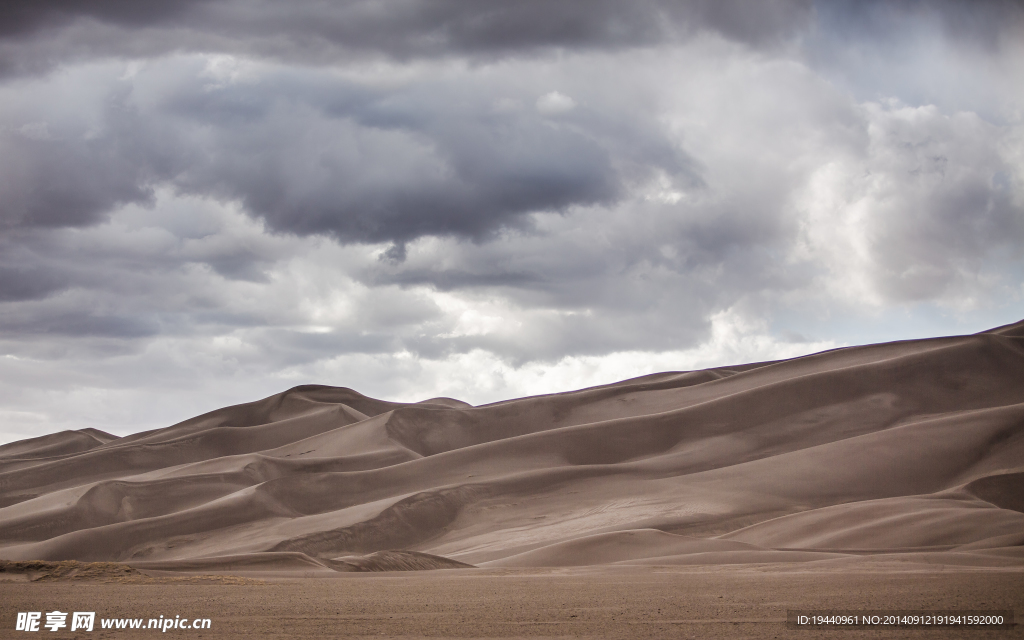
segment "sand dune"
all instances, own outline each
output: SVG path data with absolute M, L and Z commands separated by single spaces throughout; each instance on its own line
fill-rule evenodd
M 411 551 L 380 551 L 362 556 L 347 556 L 331 559 L 328 565 L 339 571 L 372 572 L 407 571 L 472 568 L 472 565 L 429 554 Z
M 1024 322 L 980 334 L 839 349 L 796 359 L 688 372 L 668 372 L 588 389 L 474 407 L 447 397 L 410 404 L 376 400 L 344 388 L 305 385 L 259 401 L 215 411 L 164 429 L 119 438 L 94 430 L 64 432 L 0 446 L 0 559 L 116 561 L 163 571 L 375 571 L 471 566 L 516 567 L 640 564 L 831 563 L 911 555 L 922 562 L 1016 567 L 1024 539 Z
M 568 566 L 583 566 L 615 563 L 666 557 L 706 553 L 760 550 L 754 546 L 728 540 L 693 538 L 666 533 L 655 529 L 641 529 L 584 536 L 483 564 L 490 567 L 514 566 L 519 567 Z

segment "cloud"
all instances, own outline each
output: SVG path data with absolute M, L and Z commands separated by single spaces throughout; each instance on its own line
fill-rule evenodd
M 923 32 L 930 32 L 961 45 L 969 45 L 994 50 L 1006 45 L 1024 23 L 1024 7 L 1014 0 L 981 0 L 974 2 L 964 2 L 957 0 L 903 0 L 895 2 L 883 0 L 833 0 L 816 4 L 818 22 L 826 33 L 850 43 L 865 44 L 889 43 L 914 37 Z
M 90 84 L 98 78 L 85 72 L 70 84 L 59 87 L 54 83 L 16 83 L 0 86 L 3 103 L 0 107 L 0 188 L 4 201 L 0 221 L 2 227 L 54 227 L 95 223 L 118 204 L 147 201 L 151 195 L 152 171 L 159 161 L 146 155 L 152 150 L 136 144 L 141 133 L 136 115 L 126 101 L 127 97 L 121 87 L 107 86 L 101 94 Z M 61 95 L 71 91 L 77 95 L 73 105 Z
M 636 350 L 672 350 L 692 346 L 709 335 L 710 317 L 728 307 L 769 314 L 773 299 L 803 296 L 810 286 L 843 292 L 827 304 L 848 306 L 961 299 L 1006 251 L 1022 244 L 1019 159 L 1005 143 L 1019 130 L 969 114 L 947 115 L 933 107 L 853 102 L 806 66 L 710 39 L 664 52 L 577 56 L 552 69 L 545 61 L 520 60 L 479 67 L 422 62 L 411 76 L 405 66 L 385 64 L 368 77 L 358 70 L 293 68 L 221 56 L 174 56 L 131 67 L 106 62 L 7 87 L 6 132 L 45 120 L 52 139 L 3 138 L 11 144 L 53 145 L 62 161 L 10 155 L 23 174 L 6 187 L 12 202 L 27 203 L 4 211 L 10 235 L 8 299 L 36 302 L 9 314 L 10 335 L 118 336 L 140 346 L 157 334 L 264 327 L 246 339 L 290 362 L 320 352 L 407 352 L 432 359 L 480 349 L 517 363 Z M 295 256 L 326 238 L 362 257 L 321 276 L 344 285 L 349 306 L 366 310 L 324 322 L 306 316 L 282 269 L 315 269 Z M 52 98 L 66 84 L 90 87 L 73 109 L 55 107 Z M 397 308 L 419 309 L 409 320 L 395 324 Z M 621 79 L 615 88 L 597 80 L 612 75 Z M 286 329 L 294 326 L 323 326 L 324 332 Z M 71 204 L 53 205 L 54 191 Z
M 537 110 L 542 113 L 548 115 L 554 115 L 568 112 L 576 107 L 575 101 L 571 98 L 556 91 L 553 91 L 538 98 L 536 104 Z
M 15 266 L 0 266 L 0 302 L 21 301 L 42 298 L 60 289 L 60 277 L 36 265 L 32 265 L 21 269 Z
M 756 46 L 767 46 L 792 37 L 813 15 L 810 0 L 771 0 L 754 4 L 733 0 L 692 0 L 685 2 L 646 0 L 624 3 L 607 0 L 574 0 L 552 3 L 541 0 L 484 0 L 468 3 L 451 0 L 351 0 L 326 4 L 310 0 L 297 0 L 286 7 L 267 1 L 209 0 L 134 2 L 107 0 L 96 2 L 42 0 L 33 3 L 9 4 L 0 10 L 0 36 L 16 43 L 0 48 L 0 68 L 12 72 L 28 72 L 62 60 L 110 56 L 162 55 L 172 51 L 218 51 L 263 56 L 294 62 L 329 62 L 361 54 L 381 55 L 398 60 L 459 55 L 489 58 L 555 49 L 598 50 L 657 45 L 708 30 Z
M 862 299 L 872 304 L 901 303 L 972 296 L 982 291 L 987 262 L 999 256 L 1019 255 L 1024 235 L 1024 203 L 1020 199 L 1022 174 L 1019 160 L 1002 141 L 1021 135 L 1019 130 L 995 126 L 970 113 L 944 114 L 934 107 L 911 107 L 894 102 L 887 104 L 867 103 L 862 110 L 867 137 L 857 153 L 839 155 L 810 174 L 801 205 L 810 219 L 808 244 L 819 246 L 818 258 L 829 266 L 836 280 L 861 291 Z
M 96 426 L 126 433 L 310 382 L 350 386 L 369 394 L 409 401 L 444 394 L 478 402 L 607 382 L 643 373 L 787 357 L 848 343 L 973 331 L 1019 319 L 1024 312 L 1024 135 L 1013 7 L 989 2 L 961 33 L 954 18 L 966 11 L 953 3 L 436 2 L 261 3 L 214 0 L 179 4 L 24 3 L 0 37 L 0 176 L 0 405 L 7 432 L 26 435 L 63 427 Z
M 1009 121 L 1023 94 L 1017 83 L 1002 81 L 1024 71 L 1024 5 L 1013 0 L 982 0 L 978 2 L 961 2 L 956 0 L 878 1 L 855 2 L 836 0 L 817 3 L 815 26 L 807 32 L 801 46 L 809 64 L 836 84 L 851 92 L 861 101 L 878 101 L 885 98 L 897 98 L 911 106 L 935 105 L 948 112 L 973 111 L 992 121 Z
M 179 2 L 133 2 L 129 0 L 42 0 L 30 3 L 5 3 L 0 10 L 0 36 L 27 35 L 44 28 L 66 23 L 79 18 L 88 18 L 126 25 L 136 26 L 171 21 L 202 0 L 186 0 Z
M 175 52 L 221 52 L 305 64 L 337 64 L 360 56 L 381 57 L 397 61 L 459 57 L 490 61 L 511 56 L 540 56 L 556 51 L 620 51 L 631 48 L 671 45 L 708 33 L 761 50 L 771 51 L 810 41 L 818 58 L 832 58 L 835 49 L 856 49 L 866 42 L 885 47 L 912 39 L 923 29 L 932 29 L 957 43 L 986 48 L 1000 47 L 1018 38 L 1024 12 L 1015 0 L 985 0 L 967 3 L 957 0 L 856 1 L 842 0 L 768 0 L 752 3 L 735 0 L 638 0 L 626 3 L 609 0 L 569 0 L 553 3 L 537 0 L 480 0 L 469 3 L 452 0 L 350 0 L 325 4 L 314 0 L 295 0 L 286 7 L 264 0 L 156 0 L 152 2 L 39 0 L 31 3 L 6 3 L 0 13 L 0 73 L 35 73 L 66 62 L 111 57 L 153 57 Z
M 172 185 L 181 192 L 239 201 L 274 230 L 299 234 L 325 234 L 347 242 L 404 242 L 426 235 L 449 235 L 480 239 L 504 227 L 522 225 L 524 215 L 539 211 L 564 211 L 575 206 L 613 203 L 624 196 L 629 183 L 659 171 L 685 183 L 699 180 L 684 150 L 666 141 L 653 117 L 624 122 L 615 118 L 616 104 L 568 114 L 566 96 L 548 94 L 547 113 L 562 112 L 557 123 L 529 110 L 495 109 L 495 94 L 531 92 L 520 65 L 450 72 L 443 66 L 425 69 L 415 80 L 399 79 L 382 87 L 379 80 L 344 79 L 326 71 L 294 71 L 273 66 L 251 66 L 248 81 L 229 80 L 210 84 L 211 65 L 221 60 L 200 57 L 168 58 L 124 76 L 118 65 L 108 64 L 82 71 L 101 83 L 88 109 L 59 114 L 64 131 L 52 139 L 36 140 L 11 132 L 2 138 L 4 190 L 8 198 L 2 221 L 9 227 L 93 225 L 118 204 L 150 202 L 155 185 Z M 50 100 L 65 76 L 10 85 L 6 92 L 18 92 L 25 113 L 37 113 L 30 102 Z M 11 110 L 12 128 L 18 130 L 18 110 Z

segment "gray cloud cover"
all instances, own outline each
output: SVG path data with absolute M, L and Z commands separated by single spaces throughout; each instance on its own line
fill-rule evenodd
M 169 62 L 149 71 L 156 81 L 108 78 L 90 122 L 68 122 L 65 131 L 51 132 L 48 124 L 33 136 L 30 123 L 6 133 L 3 167 L 9 206 L 3 210 L 3 220 L 10 228 L 93 224 L 118 204 L 149 201 L 153 184 L 172 184 L 183 192 L 238 200 L 275 230 L 306 234 L 326 233 L 345 241 L 406 241 L 426 235 L 448 234 L 479 239 L 504 226 L 517 226 L 522 215 L 537 211 L 562 211 L 573 205 L 610 204 L 622 197 L 627 184 L 659 170 L 689 183 L 699 182 L 689 157 L 665 138 L 653 114 L 625 122 L 601 108 L 582 105 L 563 112 L 546 112 L 534 104 L 538 96 L 499 70 L 487 73 L 464 72 L 459 80 L 421 79 L 383 88 L 333 77 L 327 72 L 296 73 L 275 67 L 255 81 L 224 82 L 197 58 Z M 41 100 L 53 95 L 55 86 L 38 89 Z M 34 89 L 19 86 L 23 98 Z M 163 74 L 174 80 L 162 85 Z
M 814 8 L 809 0 L 771 0 L 754 4 L 733 0 L 675 2 L 651 0 L 623 3 L 610 0 L 576 0 L 554 3 L 537 0 L 459 2 L 455 0 L 349 0 L 327 4 L 310 0 L 298 0 L 285 5 L 263 1 L 218 0 L 158 1 L 150 2 L 41 0 L 29 3 L 7 3 L 0 11 L 0 35 L 31 46 L 3 48 L 0 67 L 15 71 L 35 68 L 67 56 L 157 54 L 184 49 L 226 51 L 274 56 L 294 61 L 328 61 L 358 53 L 379 54 L 398 59 L 468 55 L 498 56 L 555 48 L 583 50 L 644 46 L 670 41 L 708 28 L 729 38 L 757 45 L 769 45 L 787 38 L 809 22 Z M 23 54 L 39 44 L 33 52 L 43 59 L 30 60 Z
M 894 2 L 430 2 L 260 3 L 213 0 L 177 3 L 65 2 L 13 3 L 0 8 L 0 437 L 6 440 L 77 425 L 129 432 L 307 382 L 339 384 L 402 400 L 449 394 L 475 402 L 604 382 L 652 371 L 788 356 L 846 343 L 978 330 L 1024 317 L 1024 124 L 1021 120 L 1024 25 L 1020 3 Z

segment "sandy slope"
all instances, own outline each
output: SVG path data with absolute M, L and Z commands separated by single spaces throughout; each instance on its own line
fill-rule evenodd
M 161 568 L 377 570 L 458 566 L 457 562 L 496 567 L 575 566 L 597 564 L 721 564 L 763 562 L 835 563 L 868 555 L 914 554 L 933 563 L 1020 566 L 1024 561 L 1024 322 L 977 335 L 893 343 L 836 350 L 792 360 L 692 372 L 657 374 L 597 388 L 473 407 L 447 397 L 406 405 L 376 400 L 344 388 L 302 386 L 257 402 L 221 409 L 167 428 L 119 438 L 93 430 L 62 433 L 0 446 L 0 559 L 118 561 Z

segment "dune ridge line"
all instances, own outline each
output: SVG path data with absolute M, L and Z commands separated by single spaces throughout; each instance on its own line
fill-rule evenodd
M 809 567 L 846 562 L 944 563 L 997 570 L 1024 566 L 1024 321 L 977 334 L 842 348 L 794 359 L 683 372 L 666 372 L 581 390 L 515 399 L 476 407 L 449 397 L 404 404 L 370 398 L 351 389 L 307 384 L 264 399 L 213 411 L 169 427 L 122 437 L 94 429 L 60 432 L 0 446 L 0 557 L 8 568 L 27 562 L 121 563 L 90 571 L 196 572 L 309 574 L 507 567 L 801 563 Z M 54 565 L 48 575 L 72 572 Z

